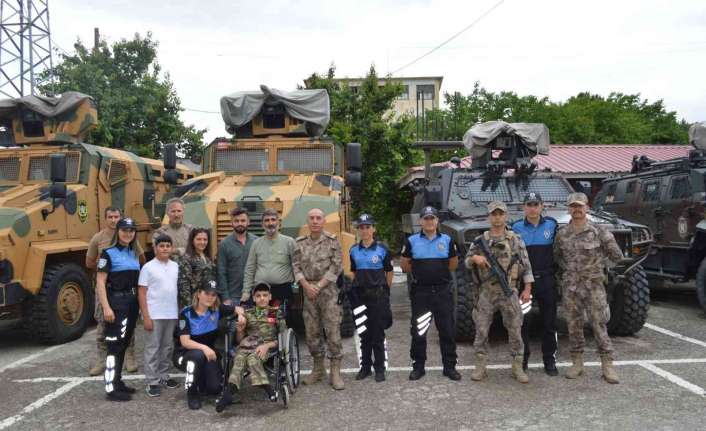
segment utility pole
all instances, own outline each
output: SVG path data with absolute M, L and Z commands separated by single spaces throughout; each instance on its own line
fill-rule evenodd
M 99 28 L 95 26 L 94 31 L 94 52 L 97 52 L 99 48 L 100 38 Z
M 41 72 L 53 69 L 53 64 L 49 20 L 48 0 L 0 0 L 0 95 L 13 98 L 32 94 L 36 94 Z

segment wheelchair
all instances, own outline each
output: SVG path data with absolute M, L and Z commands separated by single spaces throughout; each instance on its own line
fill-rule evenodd
M 295 331 L 291 328 L 282 331 L 278 322 L 277 331 L 278 349 L 268 352 L 268 357 L 264 364 L 264 368 L 267 373 L 275 395 L 273 402 L 283 401 L 284 408 L 288 408 L 290 398 L 296 391 L 300 383 L 300 355 L 298 341 Z M 223 363 L 224 376 L 223 387 L 227 386 L 231 368 L 236 352 L 237 346 L 234 346 L 237 316 L 229 316 L 226 321 L 225 345 L 227 349 L 222 359 Z M 282 316 L 286 316 L 286 302 L 279 307 L 282 312 Z M 247 377 L 249 373 L 247 371 L 243 377 Z

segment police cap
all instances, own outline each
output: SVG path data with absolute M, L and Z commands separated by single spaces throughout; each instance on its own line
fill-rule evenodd
M 434 217 L 438 217 L 438 212 L 435 207 L 429 206 L 425 206 L 422 210 L 420 215 L 422 219 L 423 218 L 424 218 L 432 216 Z
M 131 218 L 123 218 L 118 221 L 117 225 L 117 229 L 126 229 L 136 230 L 136 225 L 133 219 Z

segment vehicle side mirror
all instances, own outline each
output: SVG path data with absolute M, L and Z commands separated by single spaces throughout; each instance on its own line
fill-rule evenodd
M 50 154 L 50 178 L 53 183 L 66 183 L 66 159 L 65 154 L 61 153 L 55 154 Z
M 345 184 L 349 187 L 358 188 L 362 186 L 362 163 L 361 144 L 357 143 L 349 143 L 346 147 L 346 163 Z
M 176 147 L 174 144 L 166 144 L 164 147 L 163 162 L 165 170 L 171 170 L 176 169 L 177 162 Z
M 67 189 L 66 184 L 62 182 L 63 183 L 54 183 L 50 185 L 49 194 L 50 198 L 55 199 L 65 199 L 67 195 Z
M 164 181 L 168 184 L 173 185 L 178 183 L 179 175 L 178 171 L 175 170 L 177 169 L 167 169 L 164 174 Z
M 346 172 L 345 181 L 346 186 L 355 188 L 363 186 L 362 185 L 362 174 L 361 172 L 351 171 L 350 170 Z

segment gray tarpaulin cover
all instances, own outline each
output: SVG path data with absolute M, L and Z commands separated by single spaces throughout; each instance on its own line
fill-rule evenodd
M 689 139 L 689 143 L 698 149 L 702 150 L 706 150 L 706 122 L 697 122 L 690 127 L 688 133 Z
M 38 113 L 48 118 L 53 118 L 67 112 L 71 111 L 87 99 L 91 99 L 90 96 L 77 92 L 66 92 L 58 97 L 39 96 L 31 95 L 13 99 L 6 99 L 0 100 L 0 115 L 13 112 L 19 107 L 24 107 L 30 110 Z
M 280 102 L 284 105 L 287 112 L 293 117 L 320 126 L 317 135 L 323 133 L 329 122 L 330 117 L 329 96 L 325 89 L 306 89 L 287 92 L 260 85 L 261 91 L 250 91 L 234 93 L 221 98 L 221 114 L 229 133 L 234 133 L 236 128 L 242 126 L 251 120 L 258 114 L 265 103 L 275 103 Z
M 508 123 L 501 121 L 492 121 L 475 125 L 466 132 L 463 138 L 464 145 L 469 152 L 472 158 L 481 158 L 488 150 L 488 144 L 492 142 L 495 138 L 503 133 L 520 137 L 522 141 L 532 152 L 548 156 L 550 143 L 548 128 L 544 124 L 538 123 Z

